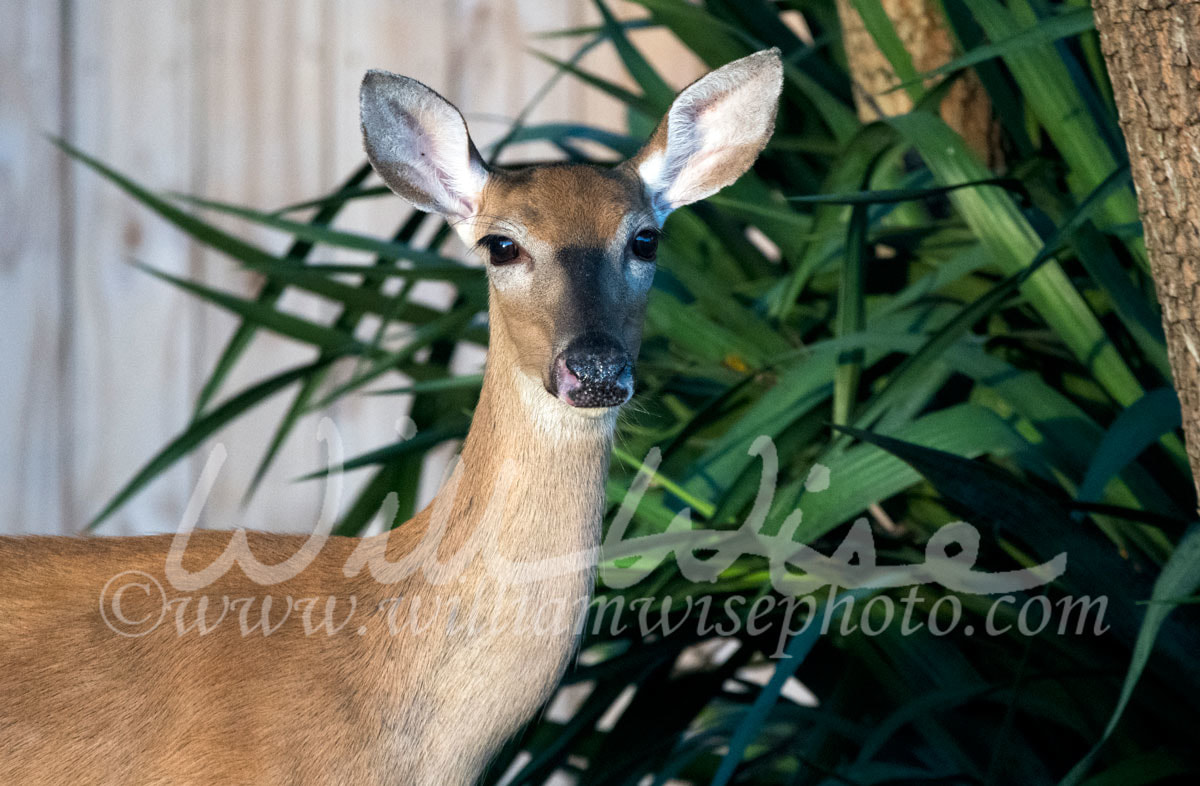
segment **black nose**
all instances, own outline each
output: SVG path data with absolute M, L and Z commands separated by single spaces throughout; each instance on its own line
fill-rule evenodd
M 551 371 L 551 381 L 548 391 L 571 406 L 589 408 L 618 406 L 628 401 L 633 391 L 632 359 L 622 345 L 611 337 L 600 334 L 584 334 L 571 341 L 563 352 L 557 356 Z
M 584 334 L 571 341 L 563 354 L 565 365 L 584 385 L 606 385 L 615 383 L 624 375 L 630 371 L 631 362 L 627 352 L 614 338 L 601 334 Z

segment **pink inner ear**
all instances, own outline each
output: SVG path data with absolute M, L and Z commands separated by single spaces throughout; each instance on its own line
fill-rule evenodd
M 681 93 L 668 113 L 665 144 L 661 152 L 650 150 L 640 158 L 639 172 L 652 196 L 661 221 L 671 210 L 704 198 L 732 183 L 748 170 L 770 137 L 783 81 L 783 72 L 778 50 L 767 50 L 730 63 L 702 78 Z
M 670 141 L 672 149 L 669 168 L 670 178 L 664 199 L 672 210 L 708 196 L 736 179 L 742 171 L 730 178 L 720 171 L 722 167 L 738 157 L 737 150 L 748 146 L 741 143 L 736 134 L 718 125 L 731 107 L 721 104 L 730 96 L 726 95 L 697 107 L 689 106 L 677 119 L 683 126 L 676 138 Z
M 475 153 L 462 117 L 447 101 L 414 80 L 391 75 L 372 73 L 364 82 L 362 113 L 364 134 L 372 161 L 393 190 L 423 209 L 438 212 L 453 218 L 465 218 L 477 212 L 478 196 L 486 179 L 486 168 Z
M 445 120 L 438 112 L 421 112 L 421 117 L 406 113 L 406 119 L 412 144 L 409 153 L 413 160 L 413 166 L 427 182 L 427 189 L 431 196 L 449 212 L 462 217 L 473 215 L 476 211 L 475 200 L 470 197 L 473 187 L 469 177 L 456 176 L 454 159 L 461 158 L 463 169 L 469 172 L 472 163 L 470 159 L 470 146 L 465 134 L 452 129 L 443 133 L 440 139 L 436 131 L 439 120 Z

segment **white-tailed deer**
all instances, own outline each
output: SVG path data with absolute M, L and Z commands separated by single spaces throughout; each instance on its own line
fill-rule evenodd
M 772 133 L 783 74 L 777 49 L 730 63 L 684 89 L 642 152 L 614 168 L 567 164 L 509 170 L 485 166 L 458 111 L 431 89 L 411 79 L 374 70 L 361 85 L 361 115 L 366 151 L 377 172 L 394 191 L 421 209 L 445 215 L 486 261 L 490 298 L 490 345 L 481 397 L 457 465 L 431 506 L 389 533 L 367 538 L 328 538 L 315 551 L 304 536 L 197 531 L 172 548 L 176 535 L 123 538 L 0 538 L 0 784 L 465 784 L 475 780 L 496 750 L 548 697 L 573 653 L 593 580 L 616 409 L 629 399 L 660 227 L 671 210 L 711 195 L 749 169 Z M 230 544 L 245 545 L 261 565 L 228 561 Z

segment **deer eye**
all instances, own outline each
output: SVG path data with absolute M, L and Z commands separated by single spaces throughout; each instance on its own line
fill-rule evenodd
M 655 259 L 659 240 L 659 233 L 651 229 L 642 229 L 634 237 L 632 243 L 632 250 L 635 256 L 646 261 L 650 261 Z
M 481 239 L 480 244 L 488 250 L 491 264 L 502 265 L 516 261 L 520 255 L 520 247 L 510 238 L 497 235 L 488 235 Z

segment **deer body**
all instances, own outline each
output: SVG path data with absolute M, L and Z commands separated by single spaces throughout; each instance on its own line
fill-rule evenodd
M 208 633 L 178 631 L 174 604 L 161 624 L 145 636 L 122 638 L 107 627 L 96 608 L 106 580 L 125 571 L 141 570 L 169 589 L 163 568 L 173 536 L 99 539 L 11 538 L 0 539 L 0 597 L 7 599 L 0 626 L 0 783 L 102 783 L 288 783 L 435 784 L 470 783 L 492 752 L 546 699 L 568 661 L 592 577 L 589 552 L 598 543 L 613 415 L 588 416 L 560 406 L 513 424 L 521 393 L 511 367 L 490 363 L 487 384 L 461 459 L 447 485 L 454 496 L 437 552 L 445 563 L 473 540 L 479 554 L 443 587 L 431 586 L 420 572 L 399 583 L 379 583 L 362 560 L 380 548 L 393 563 L 416 548 L 438 503 L 391 533 L 366 539 L 329 538 L 308 568 L 277 586 L 262 587 L 236 569 L 196 594 L 208 597 Z M 298 606 L 271 633 L 243 633 L 236 603 L 220 618 L 224 599 L 255 598 L 248 618 L 259 621 L 263 596 L 271 596 L 276 620 L 283 618 L 288 599 L 318 598 L 311 621 L 321 623 L 328 598 L 335 598 L 332 621 L 342 629 L 308 634 Z M 500 587 L 484 555 L 520 564 L 564 556 L 575 563 L 559 576 Z M 228 546 L 229 532 L 197 531 L 191 537 L 183 565 L 196 571 L 215 561 Z M 279 562 L 300 550 L 305 537 L 255 533 L 248 542 L 263 563 Z M 133 592 L 122 606 L 131 620 L 157 614 L 158 598 Z M 476 489 L 491 490 L 501 481 L 511 483 L 501 516 Z M 514 617 L 530 609 L 553 609 L 556 619 L 524 624 Z M 197 621 L 195 598 L 183 609 L 185 625 Z M 544 429 L 556 429 L 571 442 L 547 443 Z M 458 605 L 457 628 L 451 631 L 446 609 Z M 72 740 L 70 756 L 48 742 Z
M 613 169 L 568 164 L 508 172 L 483 166 L 459 115 L 444 99 L 413 80 L 372 71 L 363 85 L 363 126 L 368 156 L 387 184 L 421 208 L 443 212 L 489 258 L 490 340 L 483 389 L 460 459 L 433 503 L 389 533 L 368 538 L 329 538 L 309 555 L 306 537 L 251 532 L 245 541 L 257 561 L 272 566 L 305 555 L 297 571 L 269 584 L 237 563 L 197 587 L 177 588 L 169 559 L 179 552 L 174 536 L 100 539 L 32 537 L 0 538 L 0 784 L 466 784 L 475 781 L 497 749 L 546 701 L 574 652 L 593 577 L 617 407 L 629 398 L 659 225 L 669 210 L 717 190 L 748 169 L 770 134 L 781 77 L 777 52 L 764 52 L 726 66 L 685 90 L 642 155 Z M 178 567 L 194 573 L 221 561 L 231 540 L 229 532 L 191 532 Z M 129 585 L 122 594 L 113 589 L 117 577 Z

